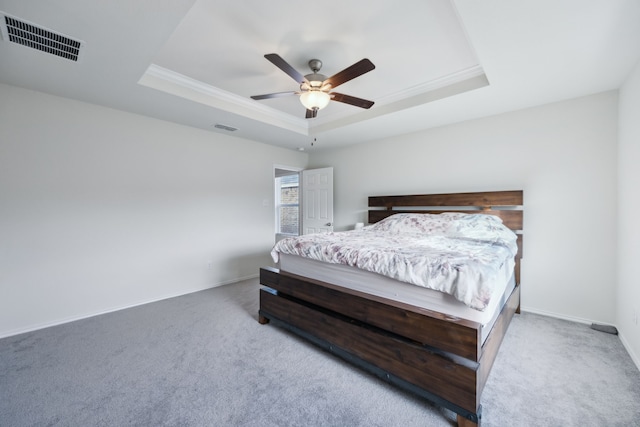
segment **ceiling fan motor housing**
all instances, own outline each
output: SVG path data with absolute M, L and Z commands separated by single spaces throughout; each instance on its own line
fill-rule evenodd
M 316 73 L 322 68 L 322 61 L 318 59 L 312 59 L 308 61 L 308 65 L 313 72 Z
M 300 86 L 302 91 L 311 90 L 319 90 L 328 91 L 329 87 L 323 87 L 323 83 L 327 80 L 327 76 L 318 73 L 322 66 L 322 61 L 318 59 L 312 59 L 308 61 L 309 68 L 314 72 L 311 74 L 305 75 L 305 79 L 309 82 L 305 82 Z
M 301 89 L 305 90 L 305 89 L 321 89 L 324 81 L 328 78 L 324 75 L 316 73 L 311 74 L 305 75 L 306 80 L 310 83 L 305 82 L 301 85 Z
M 257 95 L 251 96 L 252 99 L 259 100 L 289 95 L 299 95 L 301 103 L 305 106 L 307 119 L 316 117 L 317 111 L 325 107 L 331 100 L 367 109 L 372 106 L 375 102 L 338 93 L 331 92 L 332 89 L 363 74 L 375 69 L 375 65 L 365 58 L 328 78 L 319 72 L 322 66 L 322 61 L 314 58 L 307 63 L 313 72 L 305 76 L 302 75 L 276 53 L 265 54 L 265 58 L 271 62 L 300 84 L 300 92 L 282 92 L 263 95 Z

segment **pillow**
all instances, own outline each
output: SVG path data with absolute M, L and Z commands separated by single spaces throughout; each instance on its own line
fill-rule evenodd
M 432 235 L 446 235 L 452 222 L 461 217 L 468 215 L 463 213 L 456 213 L 446 212 L 441 214 L 421 214 L 401 213 L 392 215 L 367 228 L 371 230 L 388 233 L 416 233 Z
M 477 214 L 469 214 L 458 218 L 454 221 L 452 221 L 446 235 L 448 237 L 503 245 L 509 248 L 514 254 L 517 249 L 517 235 L 503 224 L 501 218 L 493 215 Z

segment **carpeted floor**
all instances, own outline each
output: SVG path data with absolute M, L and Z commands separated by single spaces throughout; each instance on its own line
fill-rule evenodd
M 255 279 L 0 340 L 0 426 L 407 426 L 455 426 L 455 414 L 413 397 L 357 369 L 339 359 L 272 325 L 261 325 L 257 322 L 258 284 Z M 483 394 L 483 426 L 640 426 L 640 373 L 616 336 L 592 330 L 585 325 L 525 313 L 514 317 Z

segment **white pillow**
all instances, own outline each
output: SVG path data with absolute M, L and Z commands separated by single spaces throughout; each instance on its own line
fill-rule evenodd
M 446 235 L 448 237 L 502 245 L 507 247 L 515 254 L 517 250 L 517 235 L 503 224 L 501 218 L 493 215 L 477 214 L 469 214 L 458 218 L 450 223 L 450 226 Z

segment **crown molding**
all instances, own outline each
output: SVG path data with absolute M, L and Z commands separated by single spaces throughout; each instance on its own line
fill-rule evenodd
M 350 116 L 342 117 L 332 121 L 312 125 L 310 132 L 314 135 L 348 125 L 393 113 L 406 109 L 415 107 L 483 87 L 488 86 L 489 82 L 483 71 L 479 75 L 476 70 L 465 70 L 465 72 L 458 73 L 414 87 L 406 91 L 402 91 L 403 97 L 397 93 L 384 98 L 384 102 L 372 108 Z M 423 88 L 422 92 L 414 89 L 418 87 Z
M 484 71 L 480 65 L 477 65 L 446 75 L 445 76 L 416 85 L 383 97 L 377 100 L 377 104 L 384 105 L 411 98 L 465 81 L 473 79 L 480 76 L 484 76 Z
M 196 102 L 286 129 L 308 136 L 309 132 L 309 125 L 305 119 L 299 118 L 237 95 L 168 69 L 159 66 L 155 64 L 151 64 L 137 83 L 145 86 L 168 93 Z
M 327 131 L 437 100 L 490 84 L 481 66 L 476 65 L 436 79 L 385 96 L 377 100 L 374 108 L 347 115 L 326 115 L 313 120 L 298 118 L 278 110 L 226 91 L 157 65 L 151 64 L 140 79 L 139 84 L 177 96 L 251 119 L 292 131 L 305 136 L 316 135 Z

